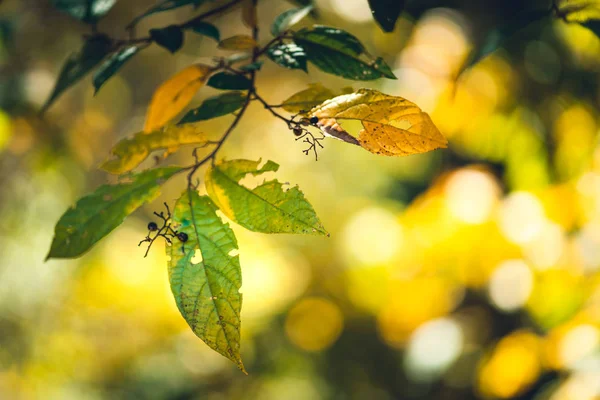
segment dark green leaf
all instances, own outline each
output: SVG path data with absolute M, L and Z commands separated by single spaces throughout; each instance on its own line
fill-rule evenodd
M 184 35 L 182 30 L 179 26 L 175 25 L 171 25 L 164 28 L 150 30 L 150 37 L 159 45 L 174 53 L 182 47 L 184 39 Z
M 364 48 L 357 38 L 346 32 L 339 29 L 321 26 L 315 26 L 310 29 L 303 29 L 295 34 L 295 42 L 305 50 L 308 60 L 320 69 L 325 72 L 341 76 L 348 79 L 359 80 L 371 80 L 386 77 L 392 79 L 396 79 L 389 67 L 382 59 L 374 59 L 366 53 Z
M 260 70 L 261 66 L 262 68 L 263 62 L 261 61 L 256 61 L 256 62 L 245 65 L 240 67 L 239 69 L 246 72 Z
M 65 212 L 56 225 L 53 241 L 47 258 L 72 258 L 80 256 L 87 251 L 96 243 L 122 223 L 125 218 L 142 205 L 155 199 L 160 193 L 160 186 L 168 179 L 182 169 L 176 167 L 156 168 L 131 176 L 129 181 L 112 185 L 102 185 L 91 194 L 80 199 L 74 207 L 70 208 Z
M 211 24 L 203 21 L 198 21 L 186 27 L 199 34 L 205 36 L 209 37 L 219 42 L 220 40 L 220 34 L 218 28 Z
M 267 51 L 267 56 L 277 64 L 286 68 L 295 69 L 300 69 L 307 72 L 307 63 L 306 54 L 303 48 L 293 43 L 282 43 L 270 47 Z
M 309 14 L 313 8 L 311 4 L 301 8 L 288 10 L 276 17 L 271 26 L 271 32 L 273 36 L 277 36 L 288 29 Z
M 200 6 L 206 0 L 164 0 L 155 6 L 151 8 L 141 15 L 135 18 L 131 24 L 131 27 L 135 25 L 142 19 L 153 14 L 162 12 L 167 11 L 188 5 L 192 5 L 196 8 Z
M 232 113 L 243 106 L 247 97 L 244 93 L 236 91 L 237 92 L 230 92 L 211 97 L 205 100 L 199 107 L 188 112 L 178 124 L 182 124 L 211 119 Z
M 393 32 L 396 22 L 403 10 L 405 1 L 403 0 L 369 0 L 369 5 L 376 21 L 385 32 Z
M 172 218 L 173 228 L 187 235 L 187 241 L 183 243 L 175 239 L 172 245 L 167 244 L 166 252 L 168 257 L 168 272 L 171 289 L 179 310 L 193 332 L 211 348 L 232 361 L 245 373 L 240 354 L 240 336 L 242 295 L 239 291 L 242 283 L 241 270 L 239 261 L 237 240 L 229 225 L 224 223 L 216 213 L 217 208 L 208 196 L 199 196 L 195 190 L 187 189 L 176 202 Z M 197 255 L 201 257 L 201 261 L 195 262 Z
M 69 57 L 63 66 L 53 90 L 40 112 L 45 112 L 50 105 L 68 88 L 78 81 L 103 60 L 106 55 L 109 54 L 112 46 L 112 41 L 106 35 L 96 35 L 88 39 L 79 53 L 73 54 Z
M 502 46 L 509 39 L 518 32 L 534 22 L 539 20 L 544 17 L 549 15 L 549 11 L 546 9 L 544 10 L 527 10 L 519 13 L 512 18 L 507 19 L 506 23 L 493 29 L 486 34 L 481 44 L 474 49 L 464 65 L 463 70 L 472 66 Z
M 95 23 L 109 11 L 116 2 L 116 0 L 52 0 L 53 5 L 58 9 L 66 13 L 79 20 L 89 23 Z
M 226 90 L 246 90 L 252 88 L 252 82 L 247 78 L 243 76 L 235 74 L 223 72 L 212 75 L 206 85 L 217 89 Z
M 93 82 L 95 89 L 96 94 L 101 86 L 111 77 L 132 57 L 140 50 L 139 46 L 128 46 L 115 53 L 104 62 L 94 73 Z

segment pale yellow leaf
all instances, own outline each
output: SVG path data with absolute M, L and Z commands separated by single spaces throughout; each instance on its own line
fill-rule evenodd
M 159 86 L 159 88 L 155 91 L 148 109 L 144 131 L 151 132 L 161 127 L 173 118 L 189 104 L 198 90 L 204 85 L 212 69 L 209 65 L 196 64 L 188 67 L 176 74 Z
M 121 174 L 130 171 L 135 168 L 141 163 L 153 152 L 159 150 L 163 150 L 162 156 L 165 157 L 176 150 L 181 146 L 186 145 L 195 145 L 200 146 L 209 143 L 206 136 L 199 128 L 196 124 L 186 124 L 178 126 L 171 126 L 156 130 L 150 133 L 140 132 L 136 133 L 133 137 L 122 139 L 111 151 L 111 157 L 101 165 L 101 168 L 113 174 Z
M 351 93 L 353 89 L 347 87 L 336 93 L 319 83 L 309 84 L 308 88 L 297 93 L 285 100 L 282 104 L 283 109 L 291 113 L 298 113 L 302 111 L 307 111 L 314 107 L 331 98 L 341 94 Z
M 401 97 L 387 95 L 378 91 L 369 89 L 361 89 L 354 93 L 340 96 L 326 101 L 310 111 L 309 116 L 319 117 L 319 124 L 325 133 L 345 141 L 350 141 L 343 137 L 349 134 L 338 125 L 345 120 L 357 120 L 361 122 L 364 129 L 360 130 L 358 138 L 359 145 L 371 152 L 391 156 L 398 156 L 423 153 L 439 148 L 447 148 L 447 140 L 439 131 L 427 113 L 423 112 L 417 105 Z
M 257 46 L 256 41 L 251 37 L 247 35 L 236 35 L 231 37 L 224 39 L 218 44 L 218 47 L 225 50 L 248 50 L 252 49 Z

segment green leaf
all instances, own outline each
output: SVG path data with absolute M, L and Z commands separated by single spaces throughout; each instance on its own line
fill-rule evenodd
M 308 60 L 323 71 L 349 79 L 358 80 L 371 80 L 386 77 L 392 79 L 396 79 L 389 67 L 381 58 L 375 59 L 366 54 L 364 47 L 355 37 L 348 33 L 339 29 L 322 26 L 315 26 L 310 29 L 302 29 L 294 35 L 294 41 L 305 50 Z
M 307 112 L 311 109 L 327 100 L 339 95 L 351 93 L 354 91 L 352 87 L 347 87 L 338 92 L 334 92 L 319 83 L 313 83 L 306 89 L 294 94 L 283 102 L 281 106 L 285 110 L 291 113 Z
M 288 29 L 292 26 L 297 23 L 309 14 L 313 8 L 312 4 L 301 8 L 287 10 L 275 18 L 271 26 L 271 32 L 273 36 L 277 36 Z
M 258 169 L 260 161 L 242 160 L 232 160 L 219 163 L 207 170 L 205 183 L 208 194 L 223 213 L 229 218 L 249 230 L 265 233 L 299 233 L 317 235 L 328 235 L 310 204 L 304 197 L 303 193 L 296 187 L 284 188 L 282 183 L 275 180 L 267 181 L 253 188 L 242 185 L 239 181 L 248 174 L 256 176 L 271 171 L 277 171 L 280 166 L 269 160 L 262 168 Z
M 270 47 L 267 51 L 267 56 L 277 64 L 286 68 L 293 69 L 300 69 L 307 72 L 307 62 L 305 50 L 294 43 L 282 43 Z
M 87 23 L 95 23 L 109 11 L 113 7 L 117 0 L 52 0 L 52 4 L 59 10 L 68 14 L 77 19 Z
M 204 145 L 208 142 L 208 138 L 197 126 L 191 125 L 184 126 L 171 126 L 156 130 L 149 133 L 143 132 L 136 133 L 133 137 L 122 139 L 111 151 L 111 157 L 99 167 L 106 171 L 115 174 L 122 174 L 132 170 L 138 166 L 154 151 L 163 150 L 163 158 L 176 151 L 180 146 L 187 145 L 194 145 L 199 146 Z
M 75 258 L 86 252 L 96 243 L 122 223 L 126 217 L 142 205 L 155 199 L 160 193 L 160 186 L 173 175 L 182 169 L 178 167 L 168 167 L 149 170 L 136 175 L 132 175 L 128 181 L 112 185 L 102 185 L 91 194 L 80 199 L 75 206 L 68 209 L 58 221 L 50 250 L 46 259 L 53 258 Z
M 244 93 L 237 91 L 233 92 L 229 92 L 208 98 L 197 108 L 190 111 L 186 114 L 178 124 L 185 124 L 214 118 L 229 114 L 237 110 L 243 106 L 247 99 L 247 97 Z
M 206 0 L 164 0 L 155 6 L 151 8 L 141 15 L 135 18 L 132 22 L 130 26 L 135 26 L 139 21 L 148 16 L 158 13 L 175 9 L 181 7 L 193 4 L 194 8 L 198 8 Z
M 185 27 L 201 35 L 209 37 L 219 42 L 220 40 L 220 33 L 217 27 L 209 23 L 203 21 L 199 21 Z
M 131 58 L 140 50 L 140 47 L 134 45 L 132 46 L 127 46 L 110 56 L 94 73 L 93 82 L 95 89 L 96 94 L 103 84 L 110 78 Z
M 171 25 L 164 28 L 156 29 L 152 29 L 149 31 L 151 39 L 159 45 L 167 49 L 172 53 L 174 53 L 182 47 L 184 39 L 184 35 L 182 30 L 179 26 L 175 25 Z
M 68 88 L 78 81 L 103 60 L 106 55 L 110 53 L 112 45 L 112 41 L 105 35 L 96 35 L 88 39 L 79 53 L 74 54 L 69 57 L 63 66 L 53 90 L 40 112 L 45 112 L 52 103 Z
M 508 19 L 505 24 L 499 26 L 493 29 L 486 34 L 482 43 L 473 50 L 462 69 L 462 71 L 472 66 L 505 44 L 505 42 L 517 33 L 532 23 L 550 14 L 546 8 L 545 10 L 526 10 L 519 13 L 512 18 Z
M 211 76 L 206 85 L 217 89 L 226 90 L 246 90 L 251 88 L 252 84 L 251 80 L 243 76 L 235 74 L 223 72 L 221 72 Z
M 403 10 L 404 6 L 405 0 L 369 0 L 369 5 L 376 21 L 385 32 L 393 32 L 396 22 Z
M 217 208 L 207 196 L 201 196 L 195 191 L 188 189 L 181 196 L 176 203 L 172 218 L 174 229 L 187 234 L 188 240 L 183 243 L 175 239 L 174 243 L 166 248 L 170 286 L 179 310 L 193 332 L 211 348 L 232 361 L 246 374 L 240 355 L 240 335 L 242 295 L 239 291 L 242 283 L 239 256 L 231 254 L 238 251 L 237 241 L 231 228 L 216 215 Z M 198 251 L 202 259 L 199 263 L 192 261 Z

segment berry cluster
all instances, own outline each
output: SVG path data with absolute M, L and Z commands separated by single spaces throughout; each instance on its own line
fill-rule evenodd
M 312 126 L 317 127 L 317 123 L 319 122 L 319 118 L 314 116 L 309 118 L 304 117 L 297 121 L 294 120 L 298 115 L 306 113 L 305 111 L 301 111 L 300 113 L 293 116 L 288 122 L 288 126 L 297 138 L 295 139 L 298 140 L 303 139 L 303 142 L 308 143 L 309 147 L 302 152 L 307 156 L 312 150 L 315 155 L 315 159 L 318 159 L 317 146 L 323 149 L 323 145 L 319 142 L 325 138 L 324 134 L 320 137 L 315 137 L 313 133 L 305 127 Z
M 148 242 L 148 247 L 145 253 L 144 257 L 146 257 L 153 243 L 158 237 L 162 237 L 170 244 L 172 244 L 173 239 L 176 238 L 182 243 L 182 251 L 184 251 L 184 243 L 188 241 L 188 235 L 184 232 L 175 231 L 171 226 L 171 214 L 167 203 L 164 203 L 166 210 L 166 215 L 161 211 L 160 213 L 154 212 L 154 214 L 162 220 L 162 226 L 159 227 L 157 223 L 152 221 L 148 223 L 149 234 L 138 244 L 139 247 L 143 243 Z

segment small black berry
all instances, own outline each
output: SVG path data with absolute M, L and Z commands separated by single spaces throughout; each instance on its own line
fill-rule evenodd
M 302 128 L 298 127 L 294 127 L 296 128 L 293 128 L 293 132 L 295 136 L 301 136 L 303 132 Z
M 177 238 L 182 242 L 186 242 L 188 240 L 188 236 L 187 234 L 183 232 L 179 232 L 178 234 L 177 232 Z
M 319 120 L 319 118 L 315 116 L 314 116 L 312 117 L 311 117 L 309 121 L 310 121 L 311 124 L 316 124 Z
M 155 222 L 151 222 L 149 223 L 148 224 L 148 230 L 152 232 L 152 231 L 156 231 L 158 228 L 157 224 Z

